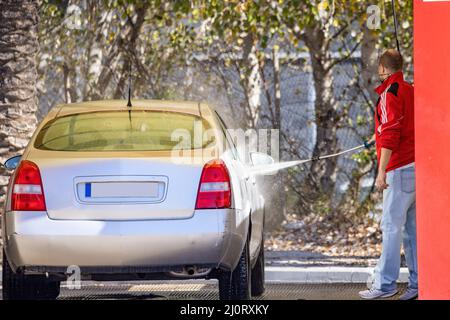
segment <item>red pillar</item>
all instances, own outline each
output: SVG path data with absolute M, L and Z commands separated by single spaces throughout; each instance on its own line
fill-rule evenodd
M 419 288 L 419 299 L 450 299 L 450 1 L 414 0 L 414 58 L 416 157 L 417 178 L 416 182 L 417 198 L 418 256 Z

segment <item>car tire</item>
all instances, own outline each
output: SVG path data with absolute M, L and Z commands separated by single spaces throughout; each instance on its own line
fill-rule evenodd
M 3 251 L 2 276 L 2 292 L 4 300 L 52 300 L 56 299 L 60 292 L 60 281 L 51 281 L 40 275 L 32 276 L 15 273 L 11 268 L 7 260 L 5 253 Z
M 264 245 L 264 235 L 263 233 L 258 256 L 256 263 L 251 271 L 251 292 L 252 296 L 258 297 L 262 295 L 265 291 L 265 268 Z
M 246 241 L 245 245 L 236 268 L 231 272 L 223 271 L 220 273 L 219 280 L 219 294 L 220 300 L 249 300 L 251 297 L 251 273 L 249 253 L 249 243 L 250 242 Z

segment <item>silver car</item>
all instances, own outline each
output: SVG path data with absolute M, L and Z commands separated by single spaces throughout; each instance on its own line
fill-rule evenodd
M 220 299 L 246 299 L 264 293 L 264 199 L 260 192 L 254 175 L 248 169 L 251 164 L 242 159 L 220 116 L 210 107 L 202 103 L 146 100 L 135 100 L 132 107 L 126 107 L 126 100 L 109 100 L 55 106 L 41 122 L 23 153 L 6 161 L 4 167 L 14 170 L 7 189 L 7 199 L 2 217 L 3 257 L 3 299 L 53 299 L 58 296 L 61 282 L 70 279 L 101 281 L 175 279 L 218 279 Z M 269 162 L 273 160 L 267 155 L 257 154 L 254 161 Z

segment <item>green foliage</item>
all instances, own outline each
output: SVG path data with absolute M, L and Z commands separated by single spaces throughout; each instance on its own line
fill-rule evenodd
M 372 150 L 364 150 L 358 153 L 356 153 L 352 155 L 352 159 L 355 160 L 360 168 L 363 168 L 370 164 L 376 157 L 376 153 L 374 148 L 370 149 Z

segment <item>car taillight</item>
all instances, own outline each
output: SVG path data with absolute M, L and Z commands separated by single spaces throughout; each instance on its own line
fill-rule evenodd
M 231 207 L 231 191 L 229 174 L 224 162 L 221 160 L 212 160 L 204 165 L 201 177 L 198 192 L 196 204 L 196 209 L 208 209 L 227 208 Z
M 41 177 L 39 169 L 35 163 L 24 159 L 18 166 L 14 181 L 12 185 L 13 190 L 12 191 L 11 207 L 13 211 L 45 211 L 46 209 Z

